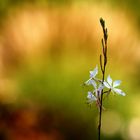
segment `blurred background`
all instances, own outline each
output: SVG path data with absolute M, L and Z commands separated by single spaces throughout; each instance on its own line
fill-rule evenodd
M 0 0 L 0 140 L 97 140 L 98 110 L 95 104 L 90 108 L 86 103 L 86 97 L 88 89 L 81 85 L 89 78 L 89 71 L 93 69 L 99 62 L 99 56 L 101 52 L 101 46 L 102 30 L 99 22 L 100 16 L 105 19 L 108 30 L 109 37 L 108 41 L 109 45 L 108 52 L 108 65 L 106 75 L 110 74 L 113 79 L 119 79 L 123 81 L 120 88 L 126 93 L 125 97 L 115 95 L 111 95 L 104 100 L 105 111 L 103 113 L 102 139 L 107 140 L 140 140 L 140 50 L 140 1 L 138 0 Z

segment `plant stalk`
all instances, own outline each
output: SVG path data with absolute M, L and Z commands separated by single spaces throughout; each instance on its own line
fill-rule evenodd
M 105 22 L 101 17 L 100 19 L 100 23 L 102 27 L 103 31 L 103 36 L 104 36 L 102 40 L 101 39 L 102 44 L 102 48 L 104 61 L 102 65 L 102 55 L 100 55 L 100 66 L 102 73 L 102 84 L 103 84 L 105 77 L 106 68 L 107 62 L 107 38 L 108 40 L 107 28 L 105 28 Z M 98 130 L 98 140 L 101 140 L 101 132 L 102 118 L 102 110 L 103 106 L 102 108 L 103 104 L 103 96 L 104 92 L 102 89 L 101 96 L 99 98 L 100 104 L 99 111 L 99 115 Z

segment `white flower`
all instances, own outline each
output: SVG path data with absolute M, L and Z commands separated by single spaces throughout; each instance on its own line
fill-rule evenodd
M 93 85 L 94 88 L 98 87 L 97 86 L 96 81 L 94 81 L 98 79 L 95 78 L 98 73 L 98 66 L 96 66 L 94 70 L 89 72 L 90 74 L 90 79 L 89 79 L 84 83 L 87 85 Z
M 117 80 L 113 82 L 110 76 L 110 74 L 107 78 L 107 82 L 105 81 L 103 82 L 104 86 L 110 89 L 111 89 L 112 92 L 114 93 L 114 92 L 120 95 L 125 96 L 125 94 L 121 89 L 115 88 L 120 85 L 121 81 L 119 80 Z
M 93 71 L 90 71 L 90 78 L 95 78 L 95 77 L 98 73 L 98 67 L 97 64 Z
M 103 84 L 99 84 L 98 88 L 95 88 L 94 93 L 95 91 L 96 97 L 100 97 L 101 94 L 104 87 L 104 85 Z
M 94 80 L 90 78 L 90 79 L 85 82 L 86 85 L 93 85 L 94 89 L 95 87 L 96 89 L 97 85 L 95 81 L 96 80 Z
M 93 95 L 93 93 L 89 91 L 87 97 L 89 105 L 90 104 L 91 104 L 98 99 Z

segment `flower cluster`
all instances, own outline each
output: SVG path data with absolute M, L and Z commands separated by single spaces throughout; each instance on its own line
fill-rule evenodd
M 121 83 L 121 81 L 119 80 L 115 80 L 113 83 L 112 77 L 111 79 L 110 75 L 106 78 L 108 79 L 103 81 L 101 80 L 96 77 L 98 73 L 98 67 L 97 65 L 93 71 L 90 71 L 90 77 L 85 83 L 85 85 L 90 86 L 88 85 L 92 85 L 93 87 L 93 91 L 88 91 L 87 96 L 87 103 L 90 104 L 91 104 L 96 101 L 97 104 L 100 105 L 100 100 L 101 94 L 107 93 L 108 95 L 111 91 L 114 95 L 114 93 L 124 96 L 125 96 L 125 94 L 121 89 L 115 88 L 118 87 Z M 104 91 L 105 87 L 108 90 Z

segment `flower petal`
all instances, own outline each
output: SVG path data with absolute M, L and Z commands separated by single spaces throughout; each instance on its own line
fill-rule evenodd
M 91 78 L 89 79 L 85 82 L 85 85 L 90 85 L 91 83 L 92 78 L 91 80 Z
M 122 90 L 117 88 L 113 88 L 113 91 L 120 95 L 125 96 L 126 95 Z
M 90 78 L 90 79 L 85 82 L 86 85 L 93 85 L 93 86 L 96 90 L 97 86 L 97 85 L 95 81 Z
M 109 88 L 110 90 L 111 86 L 105 81 L 103 83 L 105 87 Z
M 100 90 L 102 90 L 104 87 L 103 83 L 102 85 L 101 83 L 98 88 Z
M 93 93 L 89 91 L 87 96 L 88 102 L 89 103 L 91 103 L 97 100 L 97 98 L 92 94 Z
M 112 85 L 112 77 L 111 79 L 110 75 L 109 74 L 107 78 L 107 82 L 108 82 L 111 87 Z
M 94 95 L 93 96 L 92 92 L 89 91 L 87 97 L 89 99 L 91 99 Z
M 98 67 L 97 65 L 93 71 L 90 71 L 90 78 L 94 78 L 98 73 Z
M 91 86 L 92 84 L 95 89 L 97 88 L 97 84 L 96 83 L 94 80 L 91 80 Z
M 119 80 L 117 80 L 113 82 L 113 87 L 116 87 L 120 85 L 121 81 Z

